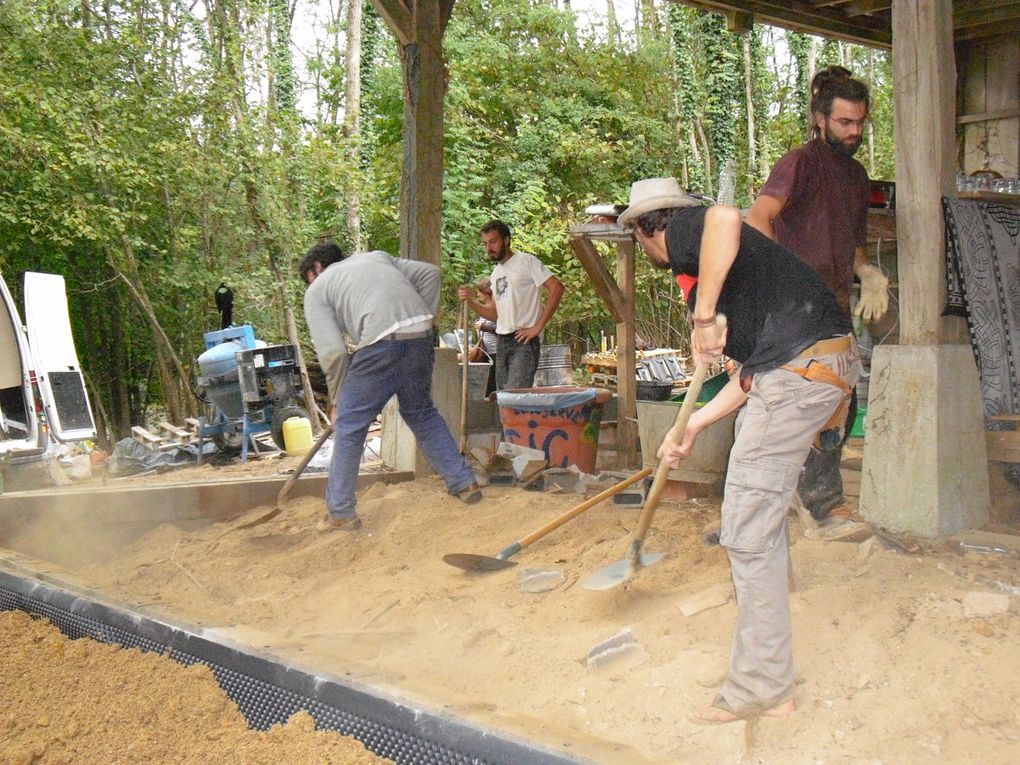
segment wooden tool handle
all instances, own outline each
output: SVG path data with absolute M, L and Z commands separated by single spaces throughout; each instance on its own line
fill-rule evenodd
M 649 527 L 658 501 L 664 489 L 670 468 L 666 460 L 660 460 L 657 466 L 654 479 L 648 493 L 639 519 L 631 538 L 631 548 L 638 542 L 638 552 Z M 670 432 L 674 437 L 678 436 L 682 437 L 694 408 L 708 369 L 708 364 L 698 363 L 694 375 L 689 385 L 682 405 Z
M 628 550 L 628 559 L 633 567 L 640 563 L 641 548 L 651 522 L 657 504 L 665 485 L 670 468 L 665 460 L 660 460 L 637 525 L 632 535 Z M 703 362 L 698 362 L 692 379 L 688 387 L 683 403 L 674 423 L 667 436 L 677 444 L 682 438 L 700 393 L 709 365 Z M 726 327 L 726 317 L 719 313 L 716 319 L 716 326 L 720 331 Z
M 520 540 L 522 548 L 527 546 L 599 503 L 648 476 L 652 473 L 652 468 L 645 468 L 624 480 L 592 497 L 535 531 Z
M 460 418 L 460 437 L 459 450 L 462 455 L 467 453 L 467 418 L 469 374 L 469 354 L 468 329 L 469 307 L 466 300 L 462 305 L 461 323 L 464 333 L 462 346 L 463 352 L 462 384 Z
M 333 433 L 333 424 L 331 423 L 320 435 L 313 445 L 305 455 L 295 471 L 285 482 L 278 494 L 276 502 L 277 506 L 281 505 L 288 495 L 294 484 L 303 472 L 311 460 L 319 451 L 325 442 Z

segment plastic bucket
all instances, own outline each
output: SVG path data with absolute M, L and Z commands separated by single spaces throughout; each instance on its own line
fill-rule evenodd
M 291 456 L 301 456 L 305 454 L 311 449 L 313 442 L 311 423 L 307 417 L 291 417 L 284 421 L 282 428 L 286 453 Z
M 496 397 L 504 441 L 542 451 L 551 467 L 564 468 L 573 465 L 587 474 L 595 474 L 603 403 L 612 395 L 607 390 L 562 386 L 549 388 L 515 389 L 497 392 Z
M 484 362 L 469 362 L 468 367 L 468 394 L 469 400 L 482 400 L 486 399 L 486 390 L 491 366 L 491 362 L 486 361 Z

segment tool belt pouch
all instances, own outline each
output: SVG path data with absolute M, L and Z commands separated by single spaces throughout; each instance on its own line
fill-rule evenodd
M 814 446 L 818 449 L 824 451 L 830 451 L 838 447 L 844 441 L 844 433 L 851 400 L 851 387 L 829 367 L 823 363 L 813 360 L 805 367 L 796 367 L 789 365 L 785 365 L 781 368 L 799 375 L 812 382 L 820 382 L 832 385 L 840 389 L 844 395 L 836 409 L 815 437 Z

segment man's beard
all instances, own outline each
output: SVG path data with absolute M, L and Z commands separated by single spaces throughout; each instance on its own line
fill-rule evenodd
M 489 253 L 490 260 L 493 262 L 498 263 L 502 262 L 508 254 L 508 247 L 503 246 L 495 253 Z
M 848 145 L 844 141 L 831 137 L 827 128 L 824 133 L 824 138 L 827 144 L 837 153 L 848 158 L 853 157 L 861 145 L 861 140 L 859 137 L 852 146 Z

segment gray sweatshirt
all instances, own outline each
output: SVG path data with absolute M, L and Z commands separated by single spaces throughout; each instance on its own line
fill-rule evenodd
M 349 354 L 358 349 L 366 347 L 393 333 L 414 330 L 429 326 L 438 309 L 441 280 L 440 270 L 431 264 L 393 257 L 381 250 L 353 255 L 326 268 L 307 289 L 304 300 L 305 315 L 315 350 L 326 377 L 331 403 L 335 401 L 349 364 Z

